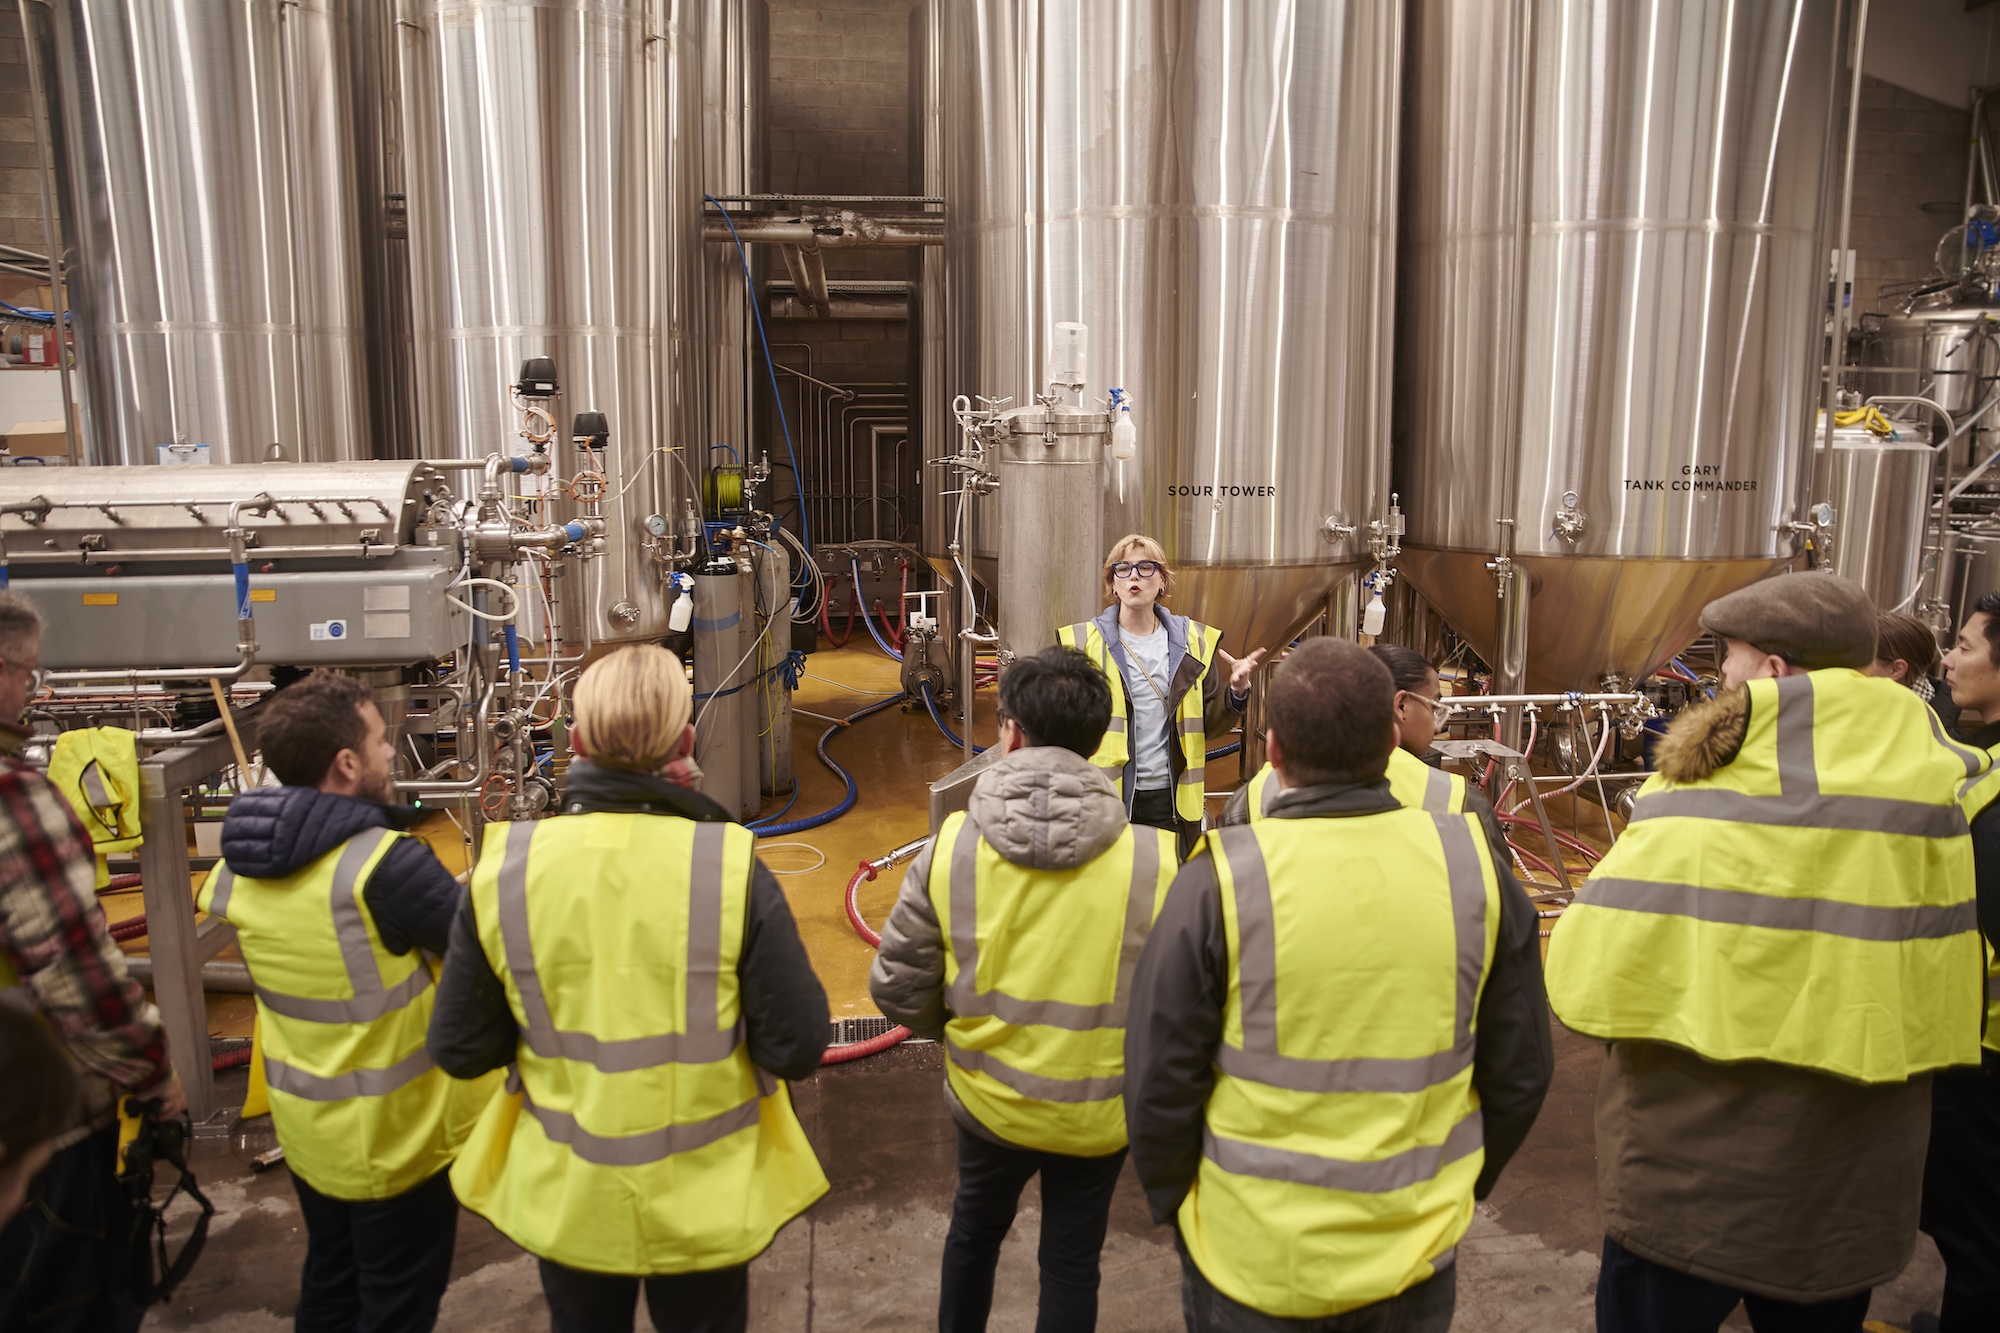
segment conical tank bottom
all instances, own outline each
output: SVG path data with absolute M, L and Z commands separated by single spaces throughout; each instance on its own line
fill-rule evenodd
M 1635 681 L 1677 654 L 1700 633 L 1698 616 L 1708 602 L 1784 569 L 1790 561 L 1767 559 L 1695 561 L 1542 556 L 1515 557 L 1530 579 L 1527 687 L 1532 692 L 1551 693 L 1596 687 L 1608 673 Z M 1490 553 L 1406 547 L 1397 564 L 1417 589 L 1486 661 L 1495 660 L 1497 594 Z
M 1222 648 L 1240 658 L 1259 648 L 1275 651 L 1288 643 L 1324 610 L 1327 597 L 1340 579 L 1363 568 L 1363 562 L 1300 565 L 1175 567 L 1175 593 L 1166 603 L 1169 608 L 1222 631 Z

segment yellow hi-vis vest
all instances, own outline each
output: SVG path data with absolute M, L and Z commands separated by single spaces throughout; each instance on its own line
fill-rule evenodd
M 1497 942 L 1500 916 L 1499 883 L 1478 817 L 1398 810 L 1339 819 L 1273 819 L 1209 832 L 1228 949 L 1229 987 L 1199 1170 L 1177 1219 L 1188 1253 L 1209 1281 L 1231 1298 L 1275 1317 L 1319 1320 L 1392 1297 L 1448 1266 L 1473 1214 L 1473 1189 L 1483 1162 L 1483 1124 L 1472 1080 L 1476 1010 Z
M 947 1002 L 952 1015 L 945 1028 L 948 1083 L 965 1109 L 998 1138 L 1025 1148 L 1078 1156 L 1104 1156 L 1127 1145 L 1122 1095 L 1124 1030 L 1131 976 L 1178 866 L 1173 834 L 1134 825 L 1091 862 L 1068 870 L 1031 869 L 1008 862 L 982 836 L 962 811 L 946 818 L 937 839 L 927 888 L 944 935 Z
M 1461 813 L 1465 810 L 1466 778 L 1428 765 L 1399 746 L 1392 749 L 1386 775 L 1393 798 L 1406 809 L 1419 809 L 1434 813 Z M 1248 819 L 1253 822 L 1266 818 L 1280 791 L 1274 772 L 1267 763 L 1251 780 L 1248 798 Z
M 1981 972 L 1972 851 L 1959 790 L 1991 764 L 1987 754 L 1948 742 L 1927 705 L 1907 688 L 1843 668 L 1750 683 L 1748 725 L 1737 757 L 1702 781 L 1678 785 L 1655 775 L 1641 788 L 1627 830 L 1590 876 L 1553 930 L 1546 960 L 1553 1009 L 1568 1027 L 1603 1039 L 1664 1041 L 1716 1062 L 1764 1059 L 1870 1083 L 1899 1082 L 1929 1070 L 1978 1061 Z
M 829 1188 L 782 1084 L 754 1065 L 746 1048 L 737 974 L 754 865 L 754 835 L 741 826 L 638 813 L 595 812 L 489 827 L 470 887 L 481 943 L 522 1032 L 510 1094 L 494 1099 L 452 1173 L 457 1196 L 529 1252 L 570 1267 L 612 1274 L 648 1275 L 716 1269 L 746 1263 Z
M 286 877 L 263 879 L 235 874 L 225 864 L 207 879 L 196 901 L 201 910 L 232 923 L 255 989 L 273 1124 L 290 1169 L 323 1194 L 350 1201 L 386 1199 L 404 1193 L 449 1166 L 484 1103 L 498 1087 L 499 1075 L 468 1083 L 451 1080 L 433 1065 L 424 1045 L 435 998 L 433 964 L 417 950 L 399 956 L 384 948 L 367 903 L 371 875 L 400 835 L 382 827 L 363 831 Z
M 1985 1016 L 1982 1045 L 1986 1050 L 2000 1053 L 2000 940 L 1984 939 L 1986 969 Z M 1960 804 L 1969 823 L 2000 795 L 2000 767 L 1993 767 L 1984 774 L 1969 780 L 1963 787 Z
M 93 843 L 97 866 L 97 888 L 102 889 L 109 883 L 108 856 L 133 851 L 142 845 L 140 814 L 140 786 L 135 732 L 120 727 L 76 728 L 59 735 L 50 759 L 48 777 L 65 798 Z
M 1211 666 L 1221 633 L 1190 618 L 1186 653 L 1201 663 L 1202 671 L 1181 699 L 1173 721 L 1184 761 L 1175 795 L 1175 810 L 1182 821 L 1199 824 L 1204 816 L 1206 745 L 1204 695 L 1201 680 Z M 1124 675 L 1095 620 L 1059 628 L 1058 642 L 1088 654 L 1111 685 L 1112 717 L 1098 749 L 1089 759 L 1093 765 L 1112 770 L 1122 796 L 1130 797 L 1126 787 L 1126 770 L 1133 757 L 1129 742 L 1130 717 Z

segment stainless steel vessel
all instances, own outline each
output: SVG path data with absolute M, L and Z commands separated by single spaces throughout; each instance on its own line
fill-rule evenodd
M 1858 427 L 1834 430 L 1832 447 L 1815 450 L 1815 497 L 1831 502 L 1836 514 L 1832 569 L 1837 573 L 1864 585 L 1879 610 L 1909 610 L 1917 592 L 1929 516 L 1934 454 L 1921 439 L 1886 440 Z
M 703 178 L 705 191 L 719 198 L 766 191 L 768 163 L 769 10 L 765 0 L 705 0 L 703 26 Z M 708 369 L 708 414 L 706 428 L 689 466 L 701 471 L 711 445 L 726 445 L 747 463 L 751 461 L 753 388 L 764 371 L 748 306 L 750 296 L 741 258 L 734 243 L 707 244 L 703 271 Z M 745 246 L 754 266 L 756 252 Z
M 1221 627 L 1234 654 L 1280 643 L 1320 611 L 1330 585 L 1368 558 L 1365 535 L 1327 537 L 1325 521 L 1358 529 L 1387 511 L 1389 376 L 1402 6 L 1356 0 L 1166 0 L 1136 7 L 1075 0 L 964 0 L 940 5 L 948 329 L 944 394 L 1010 395 L 1018 406 L 1046 387 L 1053 323 L 1077 320 L 1091 331 L 1084 405 L 1100 409 L 1114 386 L 1133 395 L 1137 460 L 1105 468 L 1103 537 L 1141 530 L 1159 538 L 1178 573 L 1175 607 Z
M 1112 421 L 1106 412 L 1063 407 L 1013 409 L 996 423 L 1000 550 L 998 572 L 998 629 L 1005 646 L 1017 656 L 1030 655 L 1055 643 L 1057 629 L 1094 616 L 1105 602 L 1100 565 L 1107 539 L 1103 531 L 1101 497 Z
M 357 141 L 350 0 L 305 0 L 280 5 L 257 0 L 70 0 L 27 5 L 32 46 L 48 96 L 65 247 L 71 253 L 87 458 L 97 464 L 156 464 L 161 446 L 207 446 L 211 464 L 260 462 L 275 443 L 293 460 L 330 461 L 367 458 L 369 396 L 360 264 L 362 208 Z
M 1863 332 L 1865 340 L 1859 382 L 1866 394 L 1913 395 L 1931 398 L 1960 422 L 2000 390 L 2000 308 L 1949 302 L 1871 321 Z M 2000 428 L 1987 420 L 1966 433 L 1951 449 L 1954 473 L 1961 473 L 2000 446 Z
M 1491 662 L 1500 654 L 1495 579 L 1486 564 L 1511 544 L 1529 587 L 1525 676 L 1535 688 L 1563 689 L 1645 672 L 1688 641 L 1704 602 L 1783 567 L 1798 549 L 1791 527 L 1807 497 L 1825 290 L 1824 211 L 1836 0 L 1573 5 L 1547 0 L 1421 0 L 1413 8 L 1407 225 L 1398 380 L 1399 489 L 1411 520 L 1402 564 L 1424 596 Z
M 421 439 L 425 456 L 461 457 L 525 450 L 509 391 L 525 357 L 553 357 L 561 385 L 548 430 L 557 483 L 575 477 L 581 457 L 570 445 L 570 417 L 585 410 L 605 413 L 611 435 L 604 456 L 607 554 L 578 597 L 593 641 L 655 638 L 664 633 L 668 605 L 646 520 L 675 515 L 677 487 L 667 449 L 699 454 L 706 397 L 700 238 L 701 0 L 400 0 L 414 318 Z M 582 640 L 581 626 L 564 611 L 564 633 Z

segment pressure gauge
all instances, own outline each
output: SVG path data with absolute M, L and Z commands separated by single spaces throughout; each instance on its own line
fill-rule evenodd
M 662 516 L 658 514 L 649 514 L 644 521 L 644 525 L 648 533 L 656 538 L 666 536 L 669 531 L 668 521 Z

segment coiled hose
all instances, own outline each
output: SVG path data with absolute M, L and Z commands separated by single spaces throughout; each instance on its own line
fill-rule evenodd
M 838 804 L 827 810 L 795 821 L 757 826 L 753 829 L 759 837 L 772 837 L 805 831 L 825 825 L 847 813 L 858 800 L 858 786 L 850 773 L 830 757 L 827 744 L 835 734 L 866 717 L 899 704 L 902 700 L 897 696 L 863 707 L 840 722 L 829 726 L 817 741 L 816 752 L 821 763 L 845 783 L 845 794 Z

